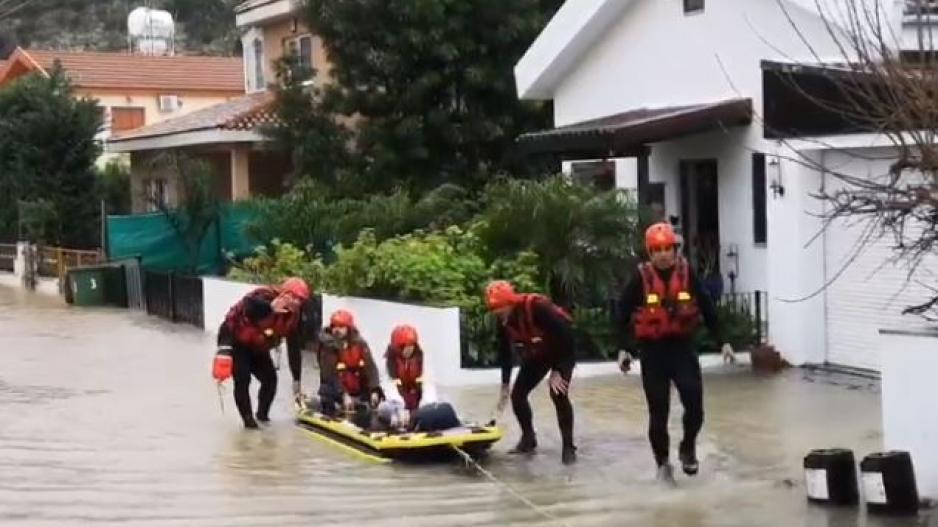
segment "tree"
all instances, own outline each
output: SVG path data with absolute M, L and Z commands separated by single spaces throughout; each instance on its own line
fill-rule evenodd
M 355 152 L 363 164 L 359 174 L 366 189 L 388 189 L 399 184 L 416 189 L 427 189 L 443 183 L 454 183 L 469 188 L 481 188 L 491 174 L 503 170 L 522 175 L 528 168 L 512 156 L 515 137 L 524 131 L 550 125 L 548 109 L 541 104 L 518 101 L 512 68 L 563 1 L 557 0 L 353 0 L 309 0 L 306 19 L 326 43 L 334 81 L 327 89 L 323 100 L 328 113 L 356 117 Z
M 842 54 L 837 67 L 822 72 L 832 89 L 829 95 L 818 95 L 790 79 L 788 84 L 822 111 L 836 114 L 855 130 L 881 134 L 891 145 L 890 164 L 887 172 L 860 177 L 818 163 L 808 156 L 791 155 L 790 159 L 827 174 L 842 184 L 831 190 L 822 190 L 815 196 L 829 205 L 824 217 L 827 224 L 846 220 L 863 222 L 863 236 L 855 245 L 854 257 L 872 243 L 882 239 L 891 240 L 893 261 L 907 266 L 909 280 L 930 292 L 931 299 L 920 305 L 906 307 L 905 314 L 938 315 L 938 284 L 928 284 L 935 279 L 918 273 L 922 265 L 938 255 L 938 50 L 931 24 L 925 23 L 924 18 L 934 11 L 934 3 L 924 0 L 908 0 L 904 15 L 918 18 L 917 50 L 902 49 L 901 34 L 892 23 L 900 13 L 892 11 L 894 4 L 876 0 L 841 0 L 835 5 L 817 0 L 816 6 L 830 37 Z M 802 36 L 803 43 L 812 51 L 814 62 L 823 62 L 807 39 Z M 789 21 L 798 35 L 803 35 L 790 15 Z M 785 3 L 778 0 L 779 6 L 788 14 Z
M 175 151 L 169 151 L 154 158 L 152 162 L 154 167 L 171 173 L 174 179 L 178 203 L 173 209 L 164 201 L 156 199 L 150 200 L 164 216 L 184 248 L 187 258 L 185 270 L 190 273 L 198 272 L 200 256 L 203 244 L 211 229 L 219 220 L 221 205 L 214 189 L 215 173 L 211 165 L 203 160 L 195 159 Z
M 349 175 L 353 172 L 351 165 L 353 158 L 349 150 L 351 132 L 326 110 L 323 100 L 323 90 L 315 85 L 303 82 L 316 72 L 304 72 L 297 61 L 288 58 L 278 63 L 278 80 L 277 96 L 274 107 L 277 116 L 276 124 L 262 128 L 262 132 L 273 140 L 274 144 L 290 155 L 294 171 L 291 178 L 294 182 L 305 176 L 322 183 L 325 189 L 342 189 L 345 194 L 358 194 L 360 189 L 354 188 L 358 181 Z
M 103 168 L 99 168 L 96 175 L 97 194 L 105 203 L 107 214 L 125 215 L 131 213 L 131 185 L 130 180 L 131 176 L 129 166 L 117 160 L 111 160 Z
M 0 236 L 11 238 L 17 234 L 18 201 L 45 200 L 52 208 L 52 222 L 46 230 L 46 242 L 78 248 L 92 248 L 98 245 L 99 202 L 96 195 L 94 164 L 101 150 L 94 137 L 102 125 L 101 112 L 94 100 L 74 97 L 70 83 L 57 65 L 48 77 L 33 75 L 25 77 L 0 90 Z

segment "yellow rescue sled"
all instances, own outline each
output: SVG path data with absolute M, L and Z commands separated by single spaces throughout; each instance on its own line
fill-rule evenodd
M 504 432 L 496 426 L 480 426 L 469 424 L 445 430 L 433 432 L 408 432 L 396 433 L 368 431 L 345 419 L 332 418 L 311 409 L 302 409 L 297 411 L 297 424 L 309 432 L 317 438 L 372 461 L 387 462 L 397 460 L 415 462 L 426 462 L 439 461 L 452 458 L 459 449 L 473 456 L 482 455 L 496 442 L 502 438 Z

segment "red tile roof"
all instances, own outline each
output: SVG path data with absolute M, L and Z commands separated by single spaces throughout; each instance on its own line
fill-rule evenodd
M 272 106 L 276 96 L 271 92 L 258 92 L 200 110 L 192 113 L 140 128 L 113 137 L 111 141 L 116 142 L 172 135 L 191 132 L 210 130 L 224 130 L 249 131 L 263 125 L 276 123 L 276 116 Z
M 83 88 L 122 89 L 146 89 L 184 91 L 205 91 L 244 93 L 243 66 L 241 58 L 198 56 L 148 56 L 125 53 L 79 52 L 17 49 L 8 61 L 20 60 L 46 71 L 51 69 L 56 60 L 60 62 L 76 86 Z

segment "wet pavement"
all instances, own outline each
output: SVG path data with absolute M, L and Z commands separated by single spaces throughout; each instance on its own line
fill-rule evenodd
M 372 465 L 311 438 L 290 421 L 289 375 L 284 364 L 271 427 L 258 432 L 242 431 L 227 390 L 223 415 L 214 384 L 209 376 L 213 340 L 202 332 L 124 311 L 67 308 L 54 300 L 0 287 L 0 525 L 168 525 L 191 526 L 386 525 L 390 526 L 549 525 L 544 513 L 566 525 L 719 526 L 891 526 L 938 525 L 927 517 L 908 520 L 868 517 L 854 509 L 833 510 L 806 504 L 800 460 L 812 448 L 841 446 L 853 449 L 858 458 L 881 447 L 879 390 L 876 381 L 792 371 L 773 377 L 758 377 L 741 367 L 705 374 L 706 422 L 699 449 L 703 472 L 694 480 L 680 476 L 678 489 L 665 489 L 654 481 L 654 467 L 645 437 L 644 403 L 638 378 L 607 377 L 574 383 L 580 463 L 563 468 L 552 408 L 543 386 L 533 398 L 542 451 L 530 459 L 505 454 L 517 436 L 516 424 L 509 422 L 508 434 L 484 464 L 496 478 L 536 504 L 540 513 L 523 503 L 505 487 L 458 463 L 440 466 Z M 496 391 L 494 387 L 444 391 L 464 416 L 483 418 L 491 407 Z M 672 414 L 672 442 L 679 438 L 680 412 Z M 306 371 L 306 391 L 317 376 Z

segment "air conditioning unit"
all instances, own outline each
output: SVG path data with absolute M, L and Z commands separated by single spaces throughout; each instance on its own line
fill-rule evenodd
M 179 109 L 181 105 L 181 102 L 178 96 L 174 95 L 160 95 L 159 98 L 159 112 L 166 113 L 173 112 Z

